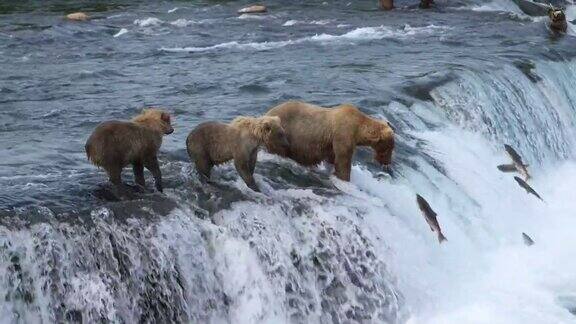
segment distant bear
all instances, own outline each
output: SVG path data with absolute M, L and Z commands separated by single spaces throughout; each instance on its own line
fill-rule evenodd
M 353 154 L 356 146 L 371 146 L 375 152 L 375 160 L 383 165 L 388 166 L 391 162 L 394 145 L 394 131 L 387 122 L 374 119 L 364 114 L 353 105 L 345 104 L 332 108 L 325 108 L 303 102 L 289 101 L 271 109 L 266 115 L 280 117 L 282 126 L 286 132 L 290 147 L 285 153 L 272 151 L 270 152 L 288 157 L 301 164 L 307 166 L 316 165 L 323 161 L 327 161 L 335 166 L 335 175 L 345 181 L 349 181 Z
M 156 109 L 147 109 L 130 121 L 106 121 L 97 126 L 87 141 L 85 147 L 88 159 L 95 165 L 105 169 L 112 183 L 118 188 L 122 189 L 121 173 L 123 168 L 132 163 L 136 184 L 145 187 L 144 166 L 153 174 L 157 191 L 163 191 L 161 174 L 157 157 L 162 141 L 162 135 L 174 133 L 169 113 Z
M 563 10 L 554 8 L 550 8 L 548 11 L 548 14 L 550 22 L 549 25 L 552 31 L 559 32 L 565 33 L 567 30 L 567 23 L 565 14 Z
M 225 124 L 217 122 L 208 122 L 198 125 L 188 136 L 186 141 L 187 151 L 197 170 L 205 179 L 209 179 L 211 170 L 214 165 L 221 164 L 233 159 L 236 170 L 250 189 L 259 192 L 258 188 L 253 177 L 259 147 L 263 145 L 276 152 L 284 152 L 288 146 L 287 138 L 278 117 L 264 117 L 259 118 L 245 117 L 238 117 L 229 124 Z

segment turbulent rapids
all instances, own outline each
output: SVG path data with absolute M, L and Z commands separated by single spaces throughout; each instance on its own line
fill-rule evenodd
M 94 7 L 91 22 L 62 22 L 63 5 L 55 0 L 51 9 L 0 4 L 0 253 L 0 323 L 68 322 L 319 323 L 568 323 L 576 320 L 574 184 L 576 180 L 576 48 L 571 31 L 562 39 L 549 34 L 543 21 L 522 15 L 509 1 L 444 3 L 437 1 L 438 8 L 425 13 L 401 7 L 386 14 L 376 10 L 376 1 L 269 3 L 266 16 L 236 16 L 236 11 L 247 3 L 180 2 L 156 4 L 116 0 Z M 238 114 L 257 115 L 288 98 L 304 100 L 328 106 L 350 101 L 370 116 L 388 120 L 395 128 L 397 144 L 391 173 L 383 172 L 366 149 L 357 150 L 349 183 L 337 180 L 328 164 L 311 169 L 261 151 L 254 176 L 262 193 L 250 191 L 229 163 L 213 170 L 213 184 L 203 185 L 189 160 L 183 144 L 188 132 L 204 120 L 230 120 Z M 111 201 L 105 175 L 88 165 L 82 145 L 99 120 L 126 119 L 148 105 L 162 105 L 173 113 L 175 133 L 165 138 L 160 157 L 165 192 L 141 194 L 129 201 Z M 502 144 L 512 145 L 530 167 L 531 185 L 546 202 L 527 194 L 509 174 L 499 172 L 496 166 L 510 163 Z M 417 193 L 430 203 L 448 241 L 441 243 L 424 220 L 416 202 Z M 534 242 L 526 246 L 523 232 Z

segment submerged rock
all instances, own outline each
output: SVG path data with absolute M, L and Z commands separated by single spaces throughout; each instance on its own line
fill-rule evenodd
M 89 20 L 89 16 L 85 13 L 81 12 L 76 12 L 74 13 L 73 13 L 66 15 L 66 19 L 68 20 L 77 21 L 84 21 Z
M 243 8 L 238 11 L 239 14 L 244 14 L 263 13 L 267 12 L 267 7 L 263 5 L 254 5 L 247 7 Z

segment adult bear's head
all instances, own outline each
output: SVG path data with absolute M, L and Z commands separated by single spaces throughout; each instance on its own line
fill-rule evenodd
M 368 117 L 365 122 L 360 127 L 360 133 L 359 144 L 360 144 L 372 147 L 375 153 L 374 157 L 376 161 L 385 167 L 389 167 L 392 162 L 392 157 L 395 144 L 394 135 L 394 131 L 388 122 L 376 120 Z

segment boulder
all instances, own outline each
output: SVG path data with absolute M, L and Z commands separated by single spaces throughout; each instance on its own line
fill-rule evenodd
M 246 14 L 263 13 L 267 12 L 267 10 L 266 6 L 262 5 L 253 5 L 248 7 L 240 9 L 238 12 L 240 14 Z
M 89 16 L 85 13 L 81 12 L 74 12 L 76 13 L 71 13 L 67 15 L 66 14 L 66 19 L 73 21 L 84 21 L 89 20 Z

